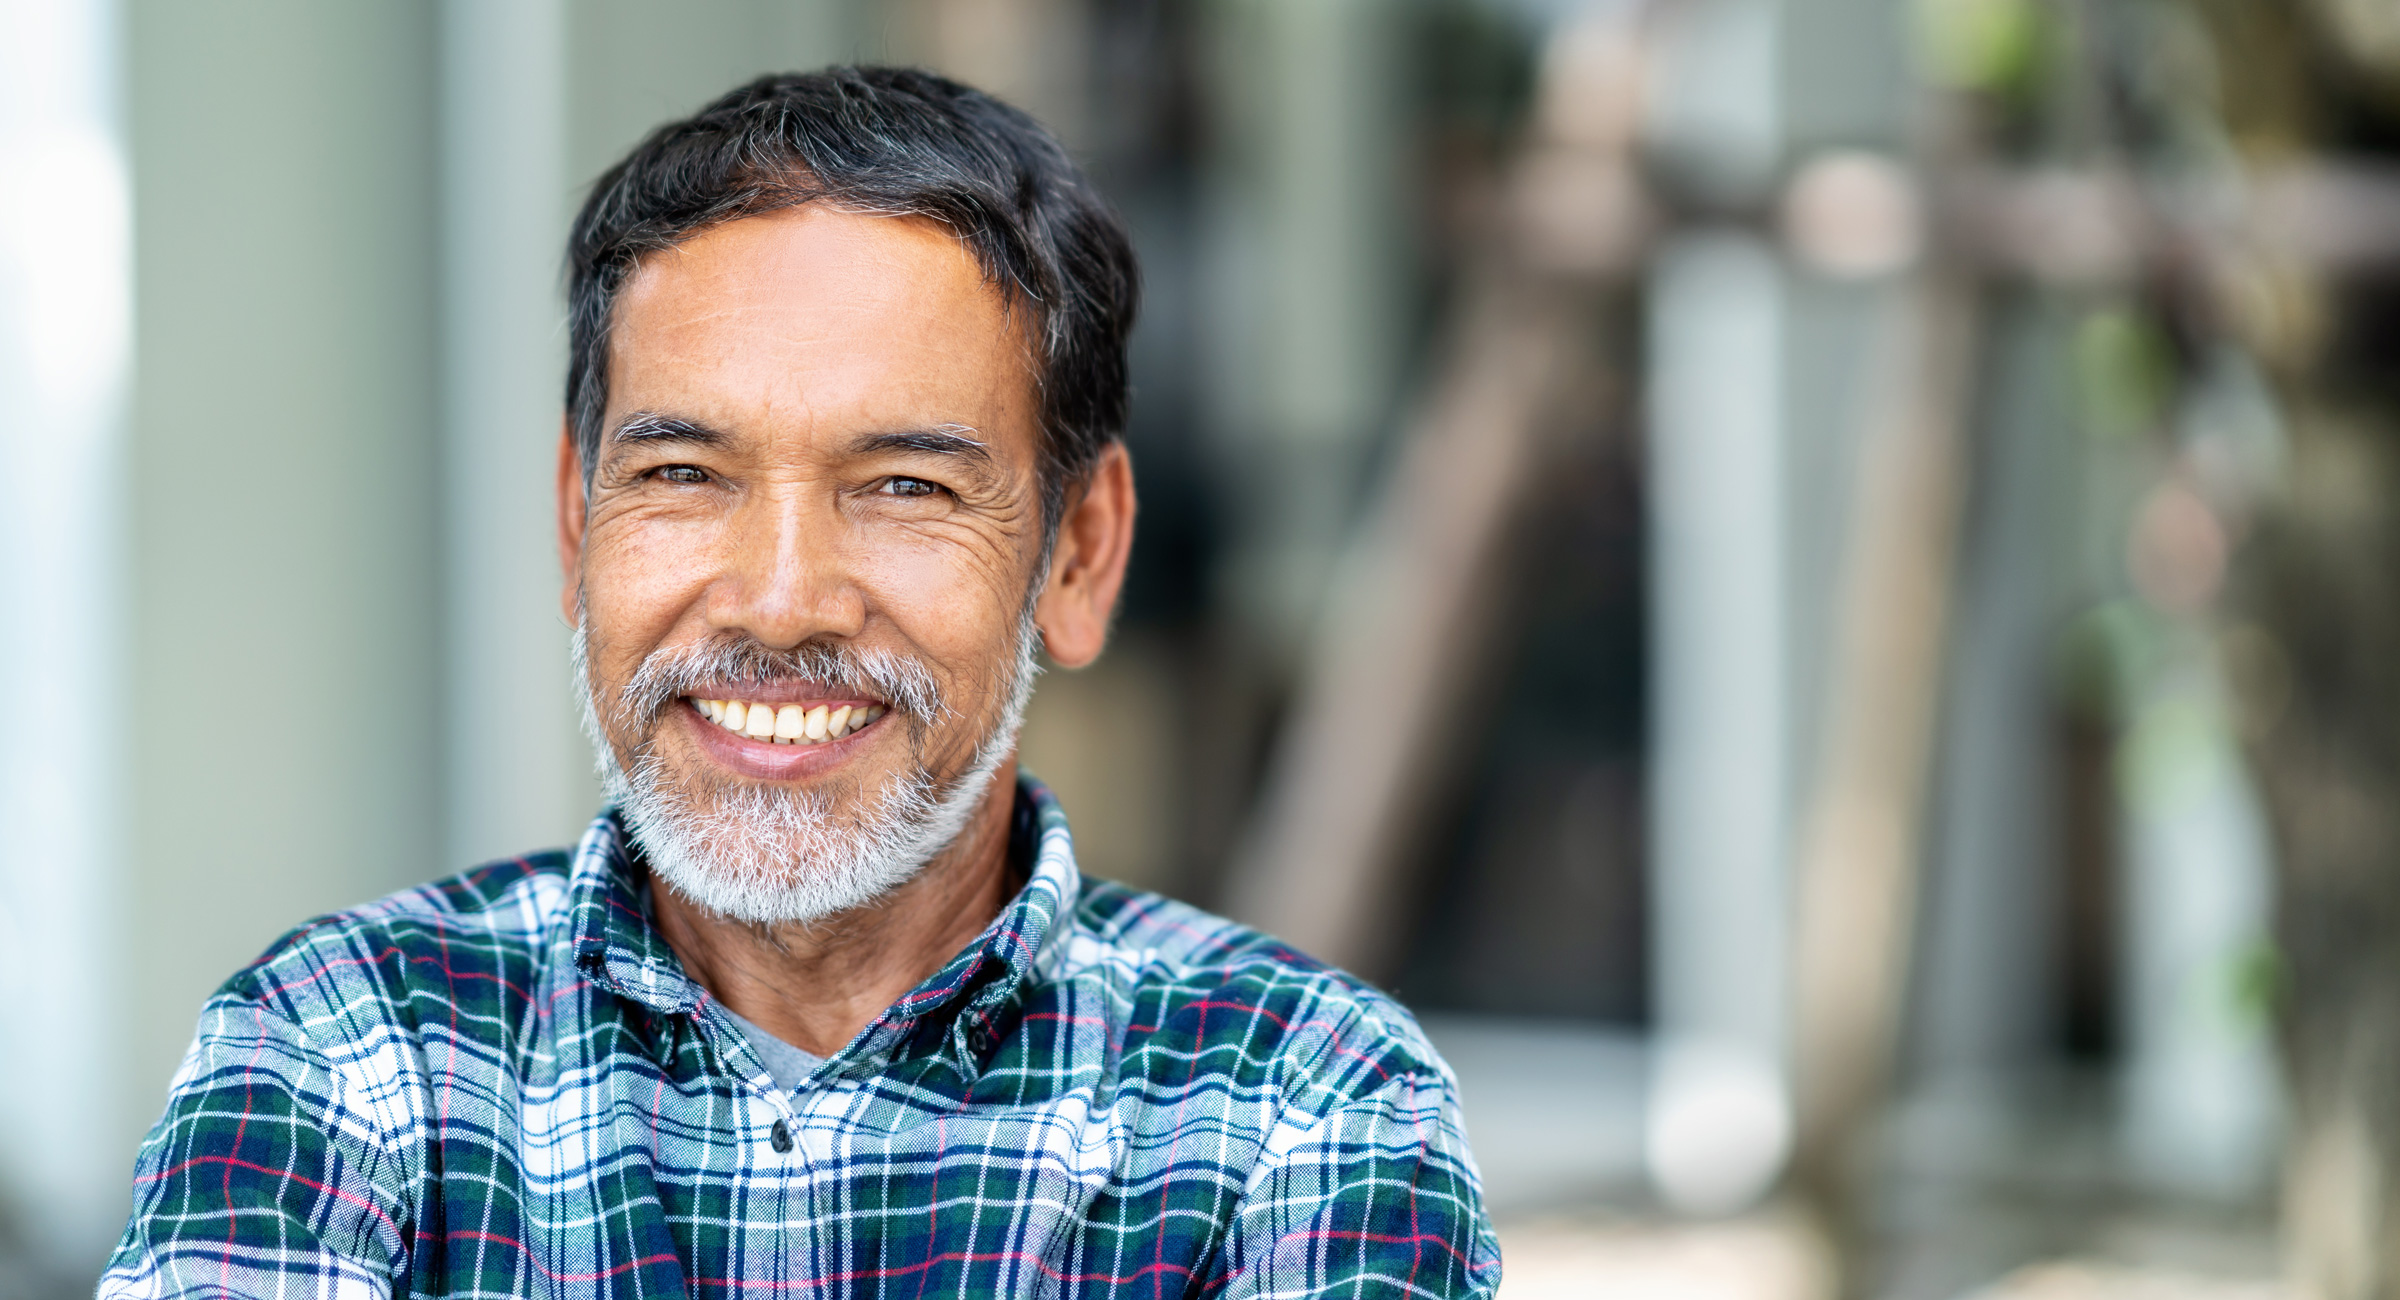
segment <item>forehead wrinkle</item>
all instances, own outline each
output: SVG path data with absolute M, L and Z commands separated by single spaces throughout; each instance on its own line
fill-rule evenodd
M 646 259 L 618 307 L 628 318 L 610 340 L 621 382 L 652 391 L 623 395 L 642 402 L 659 393 L 727 399 L 773 416 L 752 427 L 777 438 L 806 437 L 830 420 L 856 428 L 919 426 L 971 404 L 982 425 L 1006 411 L 1039 425 L 1041 362 L 1026 305 L 988 275 L 968 247 L 948 230 L 903 218 L 808 213 L 802 209 L 739 220 L 671 248 L 674 257 Z M 828 220 L 805 233 L 790 227 Z
M 966 347 L 985 344 L 1006 353 L 1010 369 L 1031 378 L 1039 366 L 1018 330 L 1004 322 L 997 333 L 973 328 L 954 307 L 912 295 L 884 301 L 899 310 L 864 312 L 847 322 L 814 316 L 799 320 L 786 304 L 761 302 L 696 304 L 672 320 L 644 320 L 639 329 L 620 331 L 612 342 L 621 373 L 629 379 L 640 369 L 688 374 L 695 370 L 738 371 L 748 367 L 742 352 L 766 352 L 775 359 L 761 374 L 784 394 L 820 389 L 823 378 L 846 373 L 859 386 L 888 391 L 896 371 L 919 383 L 924 378 L 958 376 L 952 363 Z M 657 348 L 637 348 L 635 335 L 647 335 L 669 353 L 703 353 L 662 359 Z M 861 348 L 850 335 L 881 335 L 876 348 Z M 735 348 L 708 347 L 714 337 L 733 335 Z M 932 357 L 933 366 L 911 366 L 902 358 Z M 634 359 L 646 353 L 647 367 Z

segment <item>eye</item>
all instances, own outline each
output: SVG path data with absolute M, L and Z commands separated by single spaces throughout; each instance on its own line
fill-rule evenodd
M 693 485 L 705 483 L 708 478 L 707 472 L 695 466 L 687 465 L 669 465 L 651 471 L 658 477 L 668 482 L 680 484 Z
M 938 485 L 927 480 L 903 476 L 896 476 L 885 481 L 882 489 L 891 495 L 910 498 L 928 497 L 939 493 L 944 490 Z

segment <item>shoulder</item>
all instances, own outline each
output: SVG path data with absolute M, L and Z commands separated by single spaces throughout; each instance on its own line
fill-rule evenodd
M 1312 959 L 1271 936 L 1163 896 L 1109 882 L 1086 880 L 1079 899 L 1061 976 L 1100 975 L 1133 1003 L 1132 1035 L 1180 1057 L 1198 1051 L 1218 1072 L 1257 1076 L 1296 1101 L 1311 1096 L 1329 1106 L 1398 1085 L 1450 1094 L 1456 1089 L 1451 1074 L 1408 1011 L 1366 981 Z
M 550 850 L 495 862 L 307 922 L 284 935 L 219 989 L 216 1000 L 253 1003 L 305 1027 L 329 1020 L 384 1019 L 418 1000 L 443 1000 L 468 1013 L 523 996 L 532 974 L 567 915 L 569 852 Z

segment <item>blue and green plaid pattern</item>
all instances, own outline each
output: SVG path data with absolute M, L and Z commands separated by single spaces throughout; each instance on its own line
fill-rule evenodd
M 1017 806 L 1030 883 L 980 939 L 873 1022 L 796 1094 L 780 1093 L 728 1015 L 683 970 L 646 916 L 644 882 L 614 815 L 600 816 L 577 849 L 496 864 L 302 927 L 212 997 L 137 1167 L 132 1218 L 100 1289 L 104 1296 L 1362 1296 L 1484 1296 L 1500 1274 L 1450 1075 L 1406 1013 L 1373 990 L 1237 926 L 1157 896 L 1080 877 L 1057 801 L 1028 781 Z

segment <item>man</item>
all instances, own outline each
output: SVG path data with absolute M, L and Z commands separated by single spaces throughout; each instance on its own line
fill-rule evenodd
M 598 183 L 571 236 L 571 369 L 557 480 L 564 609 L 576 625 L 576 670 L 611 803 L 576 848 L 495 864 L 300 928 L 217 993 L 138 1163 L 133 1217 L 101 1288 L 105 1295 L 1465 1295 L 1491 1292 L 1499 1271 L 1447 1071 L 1398 1006 L 1258 935 L 1155 896 L 1079 877 L 1058 803 L 1013 768 L 1038 646 L 1070 668 L 1100 653 L 1131 541 L 1135 502 L 1121 431 L 1136 274 L 1125 231 L 1048 134 L 1017 110 L 924 72 L 840 69 L 762 80 L 655 134 Z

